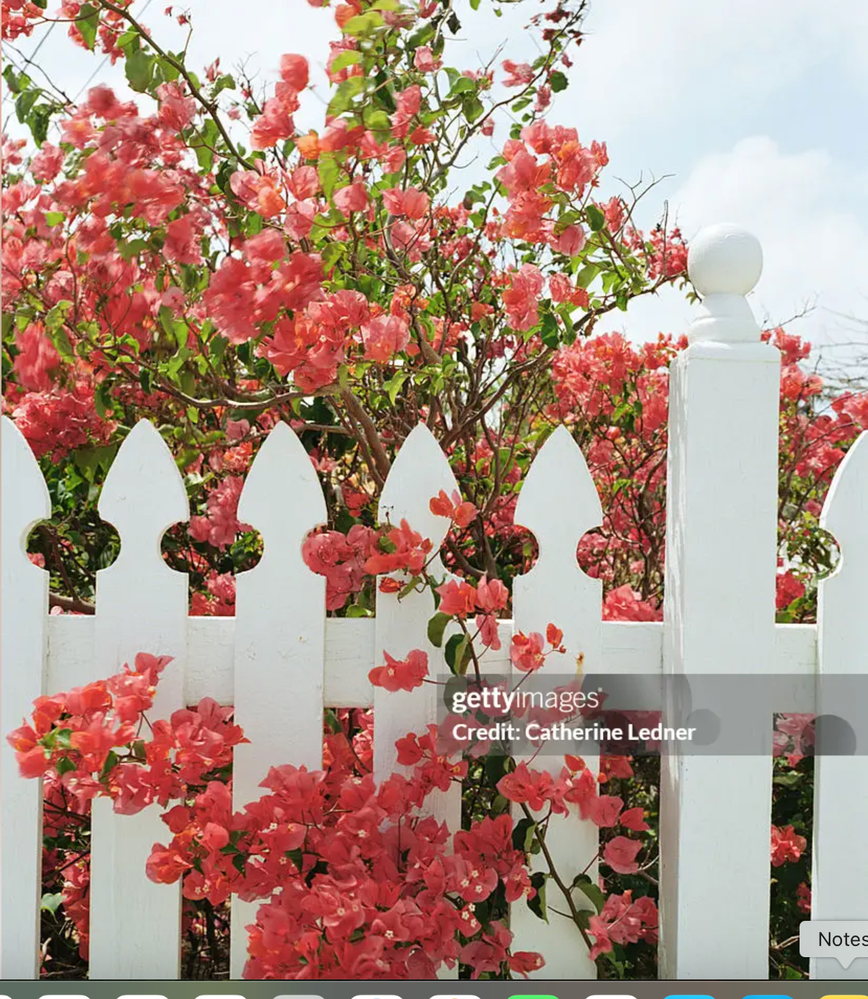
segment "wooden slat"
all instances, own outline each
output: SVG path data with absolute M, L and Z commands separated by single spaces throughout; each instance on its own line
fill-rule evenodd
M 602 581 L 587 576 L 578 565 L 576 551 L 583 534 L 602 524 L 603 514 L 599 496 L 581 450 L 563 425 L 553 433 L 535 458 L 518 499 L 514 523 L 532 531 L 538 543 L 539 558 L 530 572 L 515 578 L 513 592 L 515 628 L 525 634 L 536 632 L 545 636 L 549 622 L 563 631 L 564 654 L 551 653 L 540 672 L 558 678 L 551 686 L 562 684 L 577 673 L 577 656 L 584 656 L 584 672 L 598 672 L 602 659 Z M 548 923 L 541 920 L 523 900 L 512 906 L 510 924 L 514 932 L 514 950 L 541 953 L 546 964 L 530 976 L 548 979 L 595 979 L 598 973 L 578 928 L 569 917 L 551 911 Z M 568 886 L 583 871 L 595 881 L 598 873 L 599 829 L 591 820 L 582 820 L 574 809 L 568 816 L 551 816 L 547 825 L 546 846 L 561 880 Z M 562 742 L 522 758 L 535 768 L 560 777 L 565 753 L 580 756 L 593 774 L 599 770 L 599 747 L 590 742 Z M 549 880 L 547 900 L 552 910 L 567 911 L 567 902 Z M 531 859 L 532 872 L 549 873 L 547 859 L 540 853 Z M 577 908 L 594 911 L 592 904 L 576 891 L 571 898 Z M 513 669 L 513 688 L 524 679 L 524 674 Z M 525 817 L 521 809 L 513 808 L 514 819 Z
M 258 565 L 237 577 L 233 683 L 235 719 L 251 741 L 235 748 L 233 772 L 233 803 L 236 810 L 264 794 L 260 786 L 271 767 L 288 763 L 314 770 L 322 769 L 325 638 L 325 577 L 313 574 L 301 557 L 304 538 L 327 519 L 327 510 L 322 490 L 310 458 L 287 423 L 277 423 L 260 450 L 247 477 L 238 508 L 238 518 L 261 532 L 265 551 Z M 247 926 L 253 923 L 258 905 L 232 896 L 230 976 L 240 979 L 247 959 Z
M 0 599 L 2 606 L 0 696 L 2 727 L 0 735 L 2 830 L 2 862 L 0 866 L 0 934 L 0 975 L 7 980 L 36 978 L 38 966 L 41 887 L 42 825 L 42 781 L 21 778 L 14 750 L 7 742 L 8 733 L 21 726 L 34 699 L 44 693 L 49 574 L 30 563 L 26 553 L 27 536 L 36 523 L 51 516 L 51 505 L 47 487 L 30 447 L 12 421 L 2 417 L 2 475 L 4 486 L 2 509 L 2 581 Z
M 152 424 L 141 420 L 124 441 L 104 483 L 98 506 L 101 517 L 117 528 L 122 546 L 116 563 L 97 573 L 92 676 L 94 680 L 112 675 L 141 652 L 175 657 L 162 674 L 151 714 L 156 718 L 167 717 L 184 705 L 188 577 L 169 568 L 161 556 L 161 539 L 169 526 L 189 519 L 188 497 L 172 454 Z M 156 804 L 133 816 L 114 814 L 109 798 L 97 798 L 92 807 L 89 974 L 92 979 L 177 979 L 180 970 L 181 886 L 155 884 L 147 878 L 145 864 L 155 842 L 167 842 L 170 836 Z
M 325 704 L 332 707 L 372 707 L 374 691 L 367 678 L 375 659 L 374 619 L 327 619 L 326 628 Z M 185 701 L 190 706 L 208 695 L 224 706 L 232 703 L 232 672 L 235 620 L 231 617 L 189 617 Z M 93 617 L 62 615 L 48 617 L 48 691 L 61 691 L 93 680 Z M 658 622 L 602 622 L 602 673 L 661 675 L 662 624 Z M 809 676 L 816 672 L 816 624 L 788 624 L 775 626 L 775 653 L 769 665 L 769 673 Z M 513 621 L 505 620 L 498 623 L 503 652 L 485 654 L 492 673 L 508 666 L 507 650 L 513 630 Z M 781 711 L 812 712 L 814 707 L 813 691 L 800 687 L 797 693 L 801 699 L 780 707 Z
M 821 518 L 821 525 L 835 536 L 842 556 L 836 572 L 819 583 L 818 620 L 818 672 L 820 681 L 824 675 L 864 675 L 868 658 L 868 615 L 864 612 L 868 590 L 868 431 L 860 437 L 836 472 Z M 868 758 L 862 745 L 858 756 L 823 755 L 821 741 L 815 765 L 812 920 L 868 920 L 868 867 L 864 860 L 864 840 L 868 819 Z M 865 704 L 848 693 L 839 680 L 832 688 L 819 687 L 817 714 L 835 716 L 849 722 L 855 733 L 864 733 Z M 810 977 L 820 979 L 864 980 L 868 974 L 868 958 L 858 958 L 846 969 L 833 958 L 812 958 Z

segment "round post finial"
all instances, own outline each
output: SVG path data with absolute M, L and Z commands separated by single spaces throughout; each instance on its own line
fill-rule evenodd
M 763 259 L 761 244 L 755 236 L 739 226 L 726 223 L 704 228 L 691 243 L 688 254 L 688 273 L 691 281 L 703 300 L 699 315 L 692 325 L 688 335 L 690 342 L 708 342 L 733 343 L 755 342 L 760 339 L 760 331 L 745 297 L 754 289 L 762 273 Z

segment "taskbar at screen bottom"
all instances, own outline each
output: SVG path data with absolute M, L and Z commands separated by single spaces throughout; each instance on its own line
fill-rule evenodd
M 450 992 L 446 981 L 379 982 L 343 982 L 339 981 L 296 983 L 260 981 L 202 982 L 184 981 L 162 982 L 130 981 L 0 981 L 0 999 L 169 999 L 787 999 L 868 999 L 868 981 L 799 981 L 783 982 L 735 981 L 644 981 L 622 982 L 556 981 L 488 981 L 455 983 L 458 987 Z

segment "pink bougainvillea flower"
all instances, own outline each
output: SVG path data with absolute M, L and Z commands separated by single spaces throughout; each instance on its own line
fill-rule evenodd
M 421 686 L 428 674 L 428 655 L 422 650 L 412 650 L 404 661 L 395 659 L 384 651 L 386 665 L 375 667 L 369 674 L 369 678 L 372 684 L 392 692 L 400 690 L 409 691 Z

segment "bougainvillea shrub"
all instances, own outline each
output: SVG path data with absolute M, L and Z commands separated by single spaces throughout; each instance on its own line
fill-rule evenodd
M 152 420 L 177 459 L 194 515 L 163 539 L 167 564 L 189 573 L 192 615 L 234 615 L 235 575 L 257 563 L 262 540 L 236 513 L 244 477 L 267 432 L 281 419 L 295 428 L 319 475 L 328 501 L 329 523 L 303 544 L 305 563 L 326 578 L 328 614 L 363 618 L 375 614 L 378 573 L 399 573 L 434 592 L 438 610 L 464 629 L 469 659 L 497 642 L 496 619 L 509 616 L 512 581 L 534 564 L 535 540 L 513 524 L 517 495 L 533 457 L 556 426 L 567 425 L 588 459 L 605 511 L 603 524 L 584 535 L 576 556 L 585 572 L 603 581 L 606 620 L 659 621 L 662 607 L 668 365 L 686 343 L 680 332 L 636 345 L 618 330 L 629 301 L 673 283 L 690 296 L 684 240 L 667 219 L 645 233 L 633 218 L 642 192 L 611 180 L 604 136 L 583 136 L 572 110 L 558 101 L 585 40 L 582 0 L 528 3 L 525 62 L 514 51 L 468 66 L 460 23 L 498 13 L 498 0 L 475 0 L 459 14 L 448 1 L 332 3 L 336 37 L 324 54 L 329 88 L 311 92 L 308 58 L 287 52 L 275 83 L 263 88 L 219 61 L 195 67 L 163 37 L 195 29 L 195 12 L 169 7 L 145 24 L 125 0 L 2 0 L 3 38 L 14 43 L 56 21 L 73 44 L 123 67 L 134 101 L 96 82 L 75 103 L 32 67 L 10 61 L 3 71 L 25 139 L 3 136 L 3 408 L 32 446 L 48 483 L 55 514 L 31 534 L 30 558 L 50 572 L 52 613 L 93 613 L 95 574 L 117 557 L 117 535 L 97 514 L 95 501 L 119 445 L 139 418 Z M 398 749 L 415 776 L 371 785 L 371 712 L 326 710 L 324 771 L 314 776 L 276 759 L 261 801 L 230 808 L 231 748 L 241 737 L 228 708 L 205 702 L 156 724 L 152 739 L 138 737 L 163 662 L 144 660 L 117 677 L 44 700 L 15 741 L 26 775 L 46 780 L 42 973 L 70 977 L 86 971 L 89 799 L 107 793 L 122 812 L 156 799 L 166 809 L 167 839 L 147 869 L 154 880 L 184 880 L 184 973 L 189 977 L 226 977 L 227 899 L 233 889 L 266 894 L 280 879 L 292 889 L 262 909 L 250 939 L 250 973 L 279 976 L 427 977 L 439 961 L 458 961 L 464 976 L 499 977 L 534 970 L 536 956 L 511 952 L 507 904 L 529 904 L 543 916 L 542 895 L 559 890 L 553 877 L 527 881 L 527 855 L 546 833 L 535 820 L 514 824 L 506 811 L 577 809 L 601 828 L 601 880 L 575 886 L 594 911 L 574 921 L 603 978 L 655 975 L 657 782 L 655 759 L 604 758 L 598 775 L 571 757 L 558 780 L 474 756 L 446 761 L 427 732 L 410 734 Z M 833 562 L 817 517 L 833 472 L 868 418 L 868 396 L 848 393 L 823 408 L 821 380 L 806 368 L 810 345 L 779 328 L 767 333 L 782 352 L 779 621 L 811 621 L 818 578 Z M 779 718 L 770 870 L 773 881 L 771 971 L 777 978 L 804 973 L 791 939 L 810 904 L 810 718 Z M 419 421 L 430 428 L 450 462 L 461 492 L 432 498 L 432 511 L 451 520 L 442 562 L 461 582 L 445 585 L 423 572 L 434 553 L 412 526 L 378 523 L 377 502 L 397 450 Z M 390 690 L 431 681 L 421 654 L 386 650 L 371 679 Z M 424 817 L 424 799 L 434 786 L 462 779 L 463 829 L 435 830 Z M 558 640 L 556 621 L 549 632 L 517 637 L 510 651 L 518 669 L 539 669 Z M 397 867 L 388 833 L 404 816 L 415 837 L 413 863 Z M 369 853 L 344 855 L 347 801 L 373 842 Z M 360 884 L 346 900 L 328 882 L 344 863 L 355 865 Z M 297 113 L 322 101 L 322 120 L 313 131 L 296 128 Z M 330 834 L 318 840 L 304 819 L 320 815 Z

